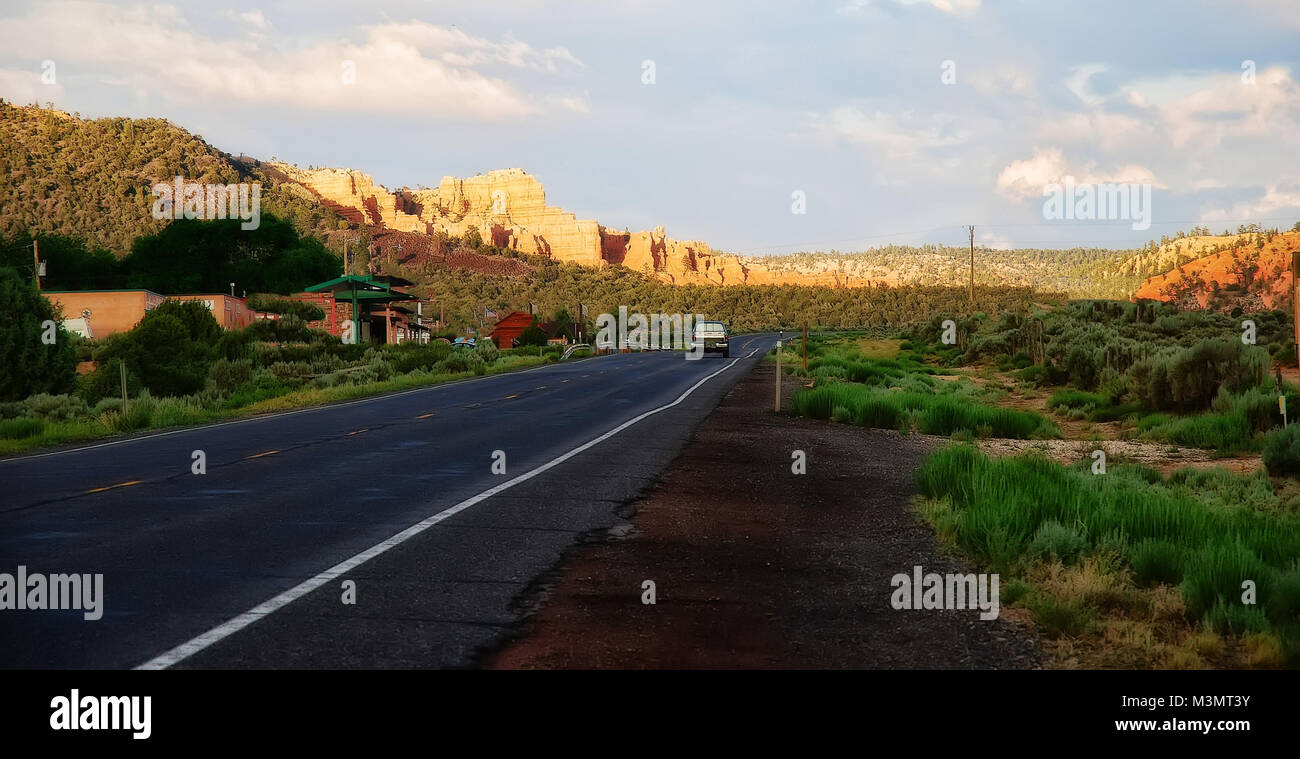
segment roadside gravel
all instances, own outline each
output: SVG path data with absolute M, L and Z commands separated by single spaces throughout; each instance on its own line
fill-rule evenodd
M 517 603 L 532 610 L 502 649 L 482 653 L 481 664 L 495 668 L 1033 668 L 1044 661 L 1036 635 L 1020 610 L 1003 608 L 999 620 L 980 621 L 977 610 L 928 611 L 891 608 L 891 578 L 920 564 L 926 572 L 976 572 L 943 552 L 932 531 L 910 509 L 915 468 L 939 440 L 798 418 L 772 412 L 773 366 L 763 362 L 733 388 L 652 488 L 631 504 L 629 522 L 589 538 Z M 807 454 L 807 475 L 791 474 L 794 450 Z M 656 604 L 642 603 L 646 580 L 655 583 Z

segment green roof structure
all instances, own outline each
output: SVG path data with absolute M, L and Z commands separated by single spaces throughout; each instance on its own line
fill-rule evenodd
M 358 340 L 361 334 L 360 307 L 363 302 L 367 305 L 379 303 L 386 304 L 401 301 L 414 301 L 419 300 L 417 296 L 392 288 L 395 283 L 411 284 L 402 278 L 367 275 L 346 275 L 305 288 L 305 292 L 317 293 L 331 292 L 336 300 L 351 301 L 353 306 L 352 313 L 353 333 Z

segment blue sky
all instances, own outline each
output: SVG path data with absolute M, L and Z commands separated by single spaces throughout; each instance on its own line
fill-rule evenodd
M 1000 247 L 1130 246 L 1201 223 L 1218 230 L 1254 221 L 1287 228 L 1300 219 L 1299 17 L 1292 0 L 1169 2 L 938 0 L 837 0 L 825 2 L 527 2 L 347 2 L 284 0 L 260 3 L 8 2 L 0 13 L 0 97 L 24 104 L 37 100 L 88 116 L 162 116 L 200 135 L 221 149 L 307 165 L 357 167 L 389 187 L 434 185 L 445 175 L 466 176 L 496 168 L 522 167 L 542 179 L 550 203 L 616 228 L 648 229 L 661 224 L 673 238 L 706 240 L 716 249 L 753 254 L 926 242 L 965 244 L 965 224 L 977 224 L 978 241 Z M 1042 188 L 1067 176 L 1082 182 L 1139 182 L 1153 186 L 1151 229 L 1138 232 L 1129 222 L 1045 220 Z M 790 212 L 795 191 L 806 195 L 806 214 Z M 355 83 L 344 83 L 345 60 L 355 64 Z M 654 63 L 654 83 L 645 83 L 645 61 Z M 53 60 L 54 83 L 41 80 Z

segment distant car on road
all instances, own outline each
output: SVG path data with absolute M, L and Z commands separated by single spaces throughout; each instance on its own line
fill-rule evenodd
M 692 333 L 692 350 L 699 350 L 701 345 L 704 352 L 720 352 L 725 357 L 729 357 L 729 329 L 724 323 L 717 321 L 700 321 L 695 324 Z

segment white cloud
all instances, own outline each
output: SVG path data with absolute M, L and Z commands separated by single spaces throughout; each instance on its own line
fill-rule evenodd
M 1137 143 L 1157 135 L 1151 123 L 1128 115 L 1097 110 L 1088 112 L 1074 112 L 1055 119 L 1042 120 L 1036 130 L 1036 138 L 1045 142 L 1074 142 L 1097 146 L 1106 150 Z
M 956 129 L 951 118 L 941 114 L 922 118 L 910 111 L 893 114 L 875 111 L 869 113 L 852 106 L 841 106 L 831 111 L 829 115 L 818 120 L 820 128 L 832 137 L 858 144 L 883 148 L 892 156 L 903 156 L 938 148 L 948 147 L 964 143 L 969 135 Z
M 1072 169 L 1060 149 L 1052 148 L 1043 150 L 1036 149 L 1031 158 L 1015 161 L 1008 165 L 999 173 L 996 184 L 997 191 L 1005 197 L 1017 200 L 1042 197 L 1043 188 L 1051 184 L 1061 184 L 1071 177 L 1080 184 L 1123 183 L 1148 184 L 1156 188 L 1165 188 L 1150 169 L 1137 165 L 1126 165 L 1111 171 L 1100 171 L 1094 163 L 1086 163 L 1079 169 Z
M 966 80 L 979 92 L 986 95 L 1000 95 L 1009 93 L 1021 95 L 1033 94 L 1035 90 L 1035 78 L 1031 69 L 1007 65 L 976 69 Z
M 1263 194 L 1253 199 L 1238 202 L 1230 207 L 1211 209 L 1202 212 L 1200 221 L 1204 223 L 1230 222 L 1234 224 L 1250 221 L 1300 219 L 1300 183 L 1292 182 L 1269 185 Z
M 1300 90 L 1287 68 L 1271 67 L 1257 72 L 1254 85 L 1245 83 L 1239 73 L 1194 76 L 1173 76 L 1138 80 L 1128 85 L 1130 102 L 1148 103 L 1150 112 L 1162 122 L 1174 148 L 1212 149 L 1233 137 L 1268 137 L 1286 133 L 1295 134 L 1300 128 Z
M 13 104 L 28 105 L 35 103 L 43 105 L 47 102 L 59 103 L 62 99 L 64 91 L 60 84 L 44 84 L 41 80 L 41 72 L 37 70 L 28 70 L 0 68 L 0 96 Z
M 908 6 L 927 4 L 943 12 L 951 14 L 959 14 L 972 13 L 979 9 L 982 0 L 891 0 L 896 4 Z M 871 0 L 847 0 L 838 7 L 836 12 L 843 15 L 852 15 L 860 13 L 867 7 L 871 5 Z
M 556 99 L 556 103 L 561 107 L 572 112 L 582 114 L 589 114 L 591 110 L 587 96 L 582 96 L 563 96 Z
M 0 26 L 0 45 L 19 57 L 49 58 L 102 72 L 103 81 L 164 99 L 197 102 L 211 99 L 313 109 L 370 112 L 416 112 L 477 120 L 493 120 L 537 112 L 545 98 L 533 97 L 502 78 L 481 72 L 478 67 L 495 65 L 549 74 L 583 65 L 563 47 L 540 50 L 510 37 L 496 41 L 416 20 L 362 28 L 362 40 L 320 39 L 292 44 L 271 44 L 260 34 L 234 39 L 215 39 L 193 30 L 177 8 L 170 6 L 109 6 L 94 2 L 64 2 L 38 6 L 22 17 L 4 19 Z M 342 74 L 345 60 L 355 63 L 356 84 L 345 84 Z M 267 23 L 259 11 L 244 19 L 257 27 Z
M 1004 234 L 988 232 L 982 232 L 976 235 L 976 242 L 983 247 L 994 250 L 1010 250 L 1014 247 L 1010 238 Z
M 238 18 L 244 21 L 259 30 L 269 30 L 270 24 L 260 9 L 251 11 L 237 14 Z
M 365 28 L 371 36 L 390 44 L 404 45 L 434 55 L 447 65 L 467 67 L 491 63 L 502 63 L 518 68 L 524 68 L 551 73 L 558 72 L 565 64 L 579 70 L 583 65 L 566 48 L 558 47 L 539 51 L 526 43 L 508 36 L 498 42 L 468 34 L 458 28 L 438 26 L 418 21 L 412 21 Z
M 1097 74 L 1107 72 L 1107 67 L 1095 64 L 1091 64 L 1074 68 L 1070 76 L 1065 82 L 1066 88 L 1075 95 L 1085 104 L 1091 106 L 1099 105 L 1107 99 L 1103 96 L 1093 93 L 1091 87 L 1091 78 Z

